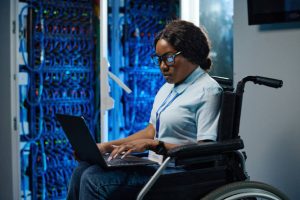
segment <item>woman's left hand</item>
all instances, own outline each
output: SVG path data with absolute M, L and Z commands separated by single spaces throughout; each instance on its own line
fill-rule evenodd
M 136 139 L 138 140 L 131 141 L 118 146 L 114 145 L 113 144 L 113 148 L 114 148 L 109 157 L 108 160 L 109 161 L 112 159 L 116 158 L 118 155 L 122 155 L 121 159 L 122 158 L 133 152 L 143 152 L 153 146 L 155 142 L 153 139 Z

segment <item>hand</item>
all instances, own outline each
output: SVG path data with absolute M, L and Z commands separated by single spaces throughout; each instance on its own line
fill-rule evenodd
M 112 146 L 107 143 L 103 142 L 105 143 L 97 143 L 97 146 L 99 150 L 102 154 L 107 153 L 111 151 L 112 151 L 113 147 L 112 149 Z
M 111 146 L 115 149 L 113 149 L 108 159 L 108 161 L 115 158 L 119 155 L 122 154 L 122 155 L 121 159 L 133 152 L 143 152 L 153 146 L 155 142 L 153 139 L 139 139 L 129 142 L 128 142 L 118 146 L 114 145 Z

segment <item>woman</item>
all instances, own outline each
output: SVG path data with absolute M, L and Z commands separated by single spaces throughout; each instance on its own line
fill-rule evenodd
M 155 49 L 155 53 L 152 57 L 153 61 L 158 65 L 166 81 L 157 94 L 154 101 L 149 124 L 146 128 L 126 138 L 118 140 L 98 144 L 99 150 L 103 153 L 110 153 L 109 159 L 113 159 L 119 155 L 125 156 L 132 152 L 142 152 L 146 150 L 150 150 L 162 154 L 174 147 L 190 143 L 210 141 L 216 140 L 217 134 L 217 126 L 219 117 L 221 88 L 207 73 L 211 66 L 211 59 L 209 58 L 210 44 L 206 34 L 202 29 L 189 22 L 181 20 L 176 20 L 169 23 L 156 37 L 154 43 Z M 129 168 L 120 168 L 111 170 L 103 169 L 99 166 L 81 162 L 79 166 L 74 170 L 69 186 L 68 199 L 135 199 L 137 194 L 140 190 L 153 174 L 158 166 L 148 166 Z M 164 173 L 170 173 L 175 171 L 184 170 L 168 166 Z

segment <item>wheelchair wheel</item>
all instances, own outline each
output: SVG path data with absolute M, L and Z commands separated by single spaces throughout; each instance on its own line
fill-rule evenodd
M 251 181 L 239 181 L 241 182 L 236 182 L 225 185 L 211 192 L 201 199 L 202 200 L 242 200 L 240 199 L 255 200 L 265 199 L 272 200 L 288 200 L 287 196 L 277 189 L 267 184 L 259 182 Z

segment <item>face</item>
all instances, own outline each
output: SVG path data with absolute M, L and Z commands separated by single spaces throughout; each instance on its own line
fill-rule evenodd
M 160 69 L 163 75 L 167 82 L 173 84 L 177 84 L 181 82 L 198 66 L 190 62 L 186 59 L 180 53 L 174 57 L 175 61 L 173 65 L 167 65 L 164 60 L 160 62 Z M 159 39 L 156 45 L 156 55 L 160 56 L 165 55 L 173 55 L 177 53 L 178 53 L 166 40 L 162 39 Z

